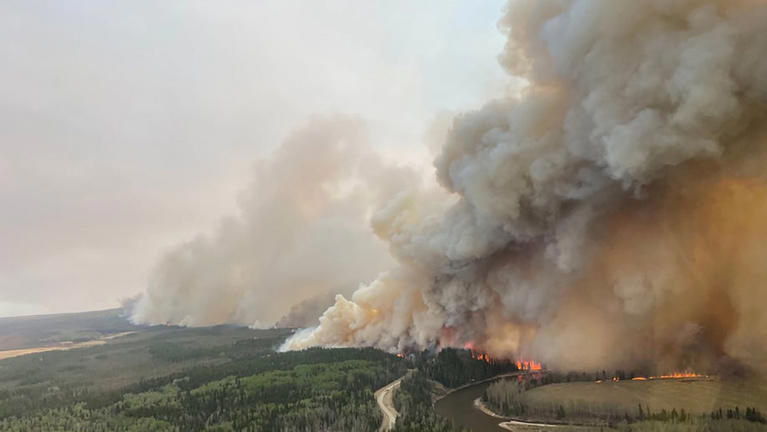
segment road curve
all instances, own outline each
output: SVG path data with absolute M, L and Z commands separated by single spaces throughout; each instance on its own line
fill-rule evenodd
M 514 420 L 508 420 L 499 424 L 499 427 L 513 432 L 513 431 L 517 430 L 513 426 L 521 426 L 527 428 L 534 426 L 542 429 L 545 428 L 559 428 L 569 426 L 572 430 L 573 426 L 559 424 L 541 423 L 529 422 Z M 575 426 L 576 431 L 579 427 Z
M 393 397 L 394 392 L 400 385 L 403 376 L 380 389 L 375 392 L 375 398 L 382 413 L 382 424 L 378 431 L 381 432 L 385 432 L 391 430 L 395 425 L 398 413 L 394 406 Z

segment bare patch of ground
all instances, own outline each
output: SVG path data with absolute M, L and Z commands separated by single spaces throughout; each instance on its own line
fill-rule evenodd
M 61 350 L 68 350 L 103 345 L 108 341 L 136 332 L 130 331 L 132 332 L 124 332 L 108 336 L 93 340 L 76 343 L 68 342 L 63 342 L 55 345 L 40 347 L 0 351 L 0 360 L 31 354 L 35 354 L 43 352 Z

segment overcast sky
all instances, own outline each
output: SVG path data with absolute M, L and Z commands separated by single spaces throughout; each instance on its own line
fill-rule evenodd
M 374 145 L 391 158 L 417 162 L 428 157 L 422 137 L 438 113 L 467 110 L 500 93 L 507 82 L 495 59 L 505 40 L 496 27 L 503 0 L 348 0 L 202 1 L 4 0 L 0 8 L 0 316 L 78 311 L 114 307 L 120 299 L 143 291 L 150 268 L 167 248 L 214 228 L 219 217 L 235 209 L 237 192 L 245 186 L 254 161 L 268 156 L 280 140 L 314 113 L 356 114 L 366 122 Z

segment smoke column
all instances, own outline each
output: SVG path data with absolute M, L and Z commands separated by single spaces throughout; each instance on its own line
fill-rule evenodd
M 509 73 L 530 83 L 520 96 L 501 98 L 456 118 L 435 164 L 441 191 L 402 190 L 372 216 L 373 231 L 388 244 L 397 264 L 348 297 L 339 294 L 314 327 L 296 334 L 282 349 L 299 349 L 311 346 L 374 346 L 389 350 L 465 345 L 468 341 L 492 354 L 536 357 L 554 367 L 645 366 L 659 368 L 714 368 L 732 358 L 754 368 L 764 364 L 767 332 L 767 188 L 765 116 L 767 101 L 767 5 L 764 1 L 634 0 L 572 1 L 510 1 L 500 24 L 509 39 L 500 60 Z
M 227 323 L 235 323 L 269 328 L 279 320 L 282 325 L 304 326 L 316 322 L 317 315 L 333 302 L 332 294 L 353 292 L 361 281 L 373 279 L 381 269 L 394 264 L 384 245 L 369 229 L 369 213 L 408 184 L 418 183 L 411 171 L 386 164 L 367 144 L 362 121 L 346 117 L 316 117 L 286 139 L 270 158 L 256 164 L 252 184 L 239 196 L 240 213 L 222 221 L 217 231 L 210 235 L 203 235 L 168 252 L 154 268 L 147 291 L 132 309 L 133 322 L 159 324 L 170 323 L 194 326 Z

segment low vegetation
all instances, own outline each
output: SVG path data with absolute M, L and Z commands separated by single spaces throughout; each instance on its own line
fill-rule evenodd
M 513 418 L 538 421 L 587 425 L 598 425 L 634 431 L 653 430 L 681 431 L 690 430 L 728 431 L 733 430 L 754 431 L 767 429 L 767 423 L 763 414 L 767 405 L 767 387 L 755 381 L 731 381 L 714 378 L 670 379 L 641 381 L 595 382 L 570 382 L 542 385 L 542 380 L 500 380 L 490 385 L 485 394 L 485 402 L 494 411 Z

